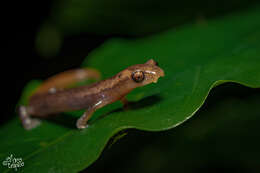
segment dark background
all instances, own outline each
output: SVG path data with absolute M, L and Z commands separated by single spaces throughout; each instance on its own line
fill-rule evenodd
M 105 32 L 103 34 L 91 32 L 84 32 L 76 34 L 69 34 L 64 37 L 61 49 L 57 54 L 47 57 L 38 53 L 35 44 L 35 40 L 38 32 L 43 22 L 51 18 L 50 14 L 52 5 L 54 1 L 48 0 L 40 0 L 31 2 L 21 1 L 13 1 L 3 5 L 4 9 L 4 17 L 2 25 L 4 31 L 2 32 L 4 47 L 1 58 L 2 72 L 3 79 L 2 80 L 3 91 L 2 98 L 4 104 L 2 104 L 2 116 L 0 124 L 4 123 L 14 116 L 15 107 L 22 90 L 26 83 L 32 79 L 44 79 L 52 75 L 65 70 L 78 67 L 88 54 L 92 50 L 99 46 L 106 40 L 112 37 L 124 37 L 128 39 L 132 39 L 136 37 L 143 37 L 171 27 L 176 27 L 183 24 L 191 22 L 199 16 L 209 19 L 221 16 L 237 11 L 246 9 L 258 3 L 256 0 L 248 1 L 244 0 L 218 1 L 214 0 L 210 1 L 201 0 L 196 2 L 187 0 L 180 2 L 173 1 L 174 5 L 174 9 L 168 8 L 169 14 L 177 16 L 178 20 L 172 23 L 167 23 L 163 27 L 154 29 L 144 30 L 140 33 L 130 32 L 123 29 L 118 32 L 109 33 Z M 239 135 L 235 132 L 237 139 L 228 141 L 229 143 L 223 152 L 210 153 L 210 148 L 202 149 L 200 145 L 206 146 L 215 142 L 212 138 L 206 139 L 201 143 L 191 143 L 195 146 L 184 145 L 190 149 L 190 151 L 183 149 L 185 157 L 192 159 L 181 158 L 167 154 L 172 147 L 178 148 L 181 144 L 177 144 L 171 141 L 176 138 L 184 143 L 189 142 L 182 138 L 183 130 L 189 123 L 185 123 L 184 125 L 175 129 L 168 131 L 155 133 L 143 132 L 132 130 L 127 131 L 126 137 L 113 144 L 112 147 L 107 147 L 98 161 L 84 171 L 87 172 L 95 172 L 100 171 L 105 172 L 161 172 L 224 172 L 257 172 L 260 170 L 258 154 L 260 154 L 257 147 L 254 143 L 259 144 L 259 138 L 257 124 L 251 126 L 251 122 L 241 128 L 250 128 L 257 134 L 253 135 L 250 132 L 246 135 L 248 142 L 233 150 L 232 153 L 247 152 L 252 152 L 252 155 L 248 154 L 248 157 L 255 157 L 255 163 L 250 166 L 243 164 L 248 158 L 240 158 L 235 154 L 225 154 L 234 146 L 241 142 Z M 227 97 L 235 99 L 246 99 L 251 96 L 260 96 L 260 89 L 251 89 L 238 85 L 228 84 L 213 90 L 210 96 L 203 108 L 197 114 L 197 118 L 203 115 L 203 111 L 207 111 L 212 106 L 220 102 Z M 152 159 L 146 163 L 140 161 L 140 153 L 144 152 L 147 148 L 152 150 L 150 155 L 143 154 L 145 158 L 162 158 L 160 159 Z M 151 4 L 142 4 L 142 8 L 151 8 Z M 221 141 L 227 139 L 220 136 L 215 137 Z M 202 157 L 193 157 L 197 154 L 205 155 Z M 251 145 L 254 148 L 247 150 Z M 225 98 L 219 96 L 225 94 Z M 117 25 L 114 30 L 117 31 Z M 204 150 L 200 152 L 193 151 Z M 174 154 L 178 151 L 172 151 Z

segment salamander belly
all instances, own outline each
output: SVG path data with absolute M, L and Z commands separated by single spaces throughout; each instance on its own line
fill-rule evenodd
M 29 106 L 30 107 L 32 111 L 31 113 L 33 116 L 37 116 L 44 117 L 48 115 L 68 111 L 84 109 L 88 108 L 93 102 L 93 98 L 82 95 L 69 94 L 65 93 L 61 94 L 57 93 L 58 94 L 46 94 L 42 95 L 34 96 L 30 99 Z

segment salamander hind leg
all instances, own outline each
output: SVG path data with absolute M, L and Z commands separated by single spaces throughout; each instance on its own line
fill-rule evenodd
M 28 112 L 28 108 L 25 106 L 20 106 L 18 112 L 19 110 L 19 117 L 21 121 L 23 126 L 26 130 L 30 130 L 38 126 L 39 125 L 41 121 L 39 119 L 35 118 L 31 118 Z
M 120 99 L 120 100 L 123 105 L 123 107 L 125 110 L 129 109 L 129 102 L 126 98 L 125 96 Z
M 83 81 L 89 79 L 99 80 L 101 75 L 100 74 L 97 70 L 89 68 L 79 68 L 81 69 L 76 69 L 68 70 L 64 72 L 59 73 L 49 78 L 42 83 L 37 89 L 34 94 L 38 94 L 50 92 L 48 93 L 54 93 L 59 90 L 63 90 L 64 89 L 69 88 L 78 82 Z

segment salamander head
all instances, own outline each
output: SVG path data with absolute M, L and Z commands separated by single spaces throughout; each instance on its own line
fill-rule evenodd
M 152 59 L 151 59 L 146 62 L 147 63 L 142 64 L 139 64 L 131 66 L 119 73 L 119 75 L 121 75 L 124 77 L 122 78 L 126 77 L 131 80 L 130 81 L 131 88 L 134 88 L 146 85 L 152 83 L 156 83 L 159 78 L 164 76 L 164 71 L 159 67 L 157 62 Z

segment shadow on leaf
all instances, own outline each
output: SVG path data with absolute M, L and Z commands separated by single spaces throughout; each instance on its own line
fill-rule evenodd
M 133 102 L 129 101 L 127 106 L 123 108 L 119 108 L 104 114 L 98 117 L 96 120 L 97 121 L 104 118 L 104 117 L 109 115 L 113 113 L 125 111 L 134 110 L 143 109 L 147 107 L 149 107 L 156 104 L 162 100 L 162 97 L 157 94 L 158 95 L 154 95 L 146 97 L 138 101 Z

